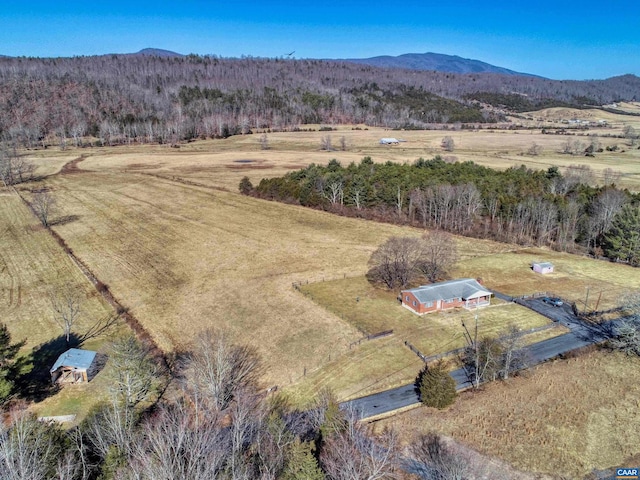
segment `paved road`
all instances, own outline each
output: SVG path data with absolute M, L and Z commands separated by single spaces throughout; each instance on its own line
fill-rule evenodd
M 362 418 L 367 418 L 417 404 L 419 400 L 414 384 L 410 384 L 345 402 L 341 405 L 358 411 Z M 572 332 L 554 338 L 533 344 L 524 349 L 529 352 L 530 365 L 535 365 L 556 357 L 564 353 L 592 344 L 593 340 L 581 337 Z M 458 391 L 469 388 L 471 384 L 463 368 L 449 372 L 456 382 L 456 387 Z
M 575 317 L 570 306 L 555 307 L 547 304 L 538 299 L 530 299 L 521 303 L 526 306 L 571 329 L 569 333 L 533 344 L 525 347 L 531 366 L 547 361 L 560 355 L 605 340 L 605 335 L 601 329 L 596 329 L 587 325 Z M 345 402 L 340 405 L 357 410 L 362 418 L 367 418 L 417 404 L 420 402 L 414 385 L 411 384 Z M 450 372 L 456 383 L 456 387 L 459 391 L 469 388 L 471 384 L 463 368 Z

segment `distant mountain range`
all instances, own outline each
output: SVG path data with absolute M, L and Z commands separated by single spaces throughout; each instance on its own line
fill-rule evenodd
M 328 61 L 335 61 L 362 64 L 383 68 L 415 70 L 420 71 L 433 71 L 464 74 L 471 73 L 489 73 L 516 76 L 538 77 L 536 75 L 514 71 L 506 68 L 493 65 L 478 60 L 462 58 L 456 55 L 449 55 L 427 52 L 429 53 L 410 53 L 397 56 L 379 56 L 367 58 L 332 59 Z M 156 48 L 145 48 L 137 52 L 120 54 L 130 56 L 152 56 L 164 58 L 183 57 L 187 55 L 168 50 Z M 0 55 L 1 59 L 7 55 Z
M 154 56 L 166 58 L 173 57 L 184 57 L 185 55 L 171 51 L 163 49 L 153 48 L 146 48 L 134 53 L 128 55 L 150 56 Z
M 412 53 L 395 56 L 379 56 L 361 59 L 346 59 L 342 61 L 369 65 L 384 68 L 392 68 L 425 71 L 434 71 L 463 74 L 472 73 L 490 73 L 506 75 L 527 76 L 537 76 L 531 74 L 518 72 L 505 68 L 489 64 L 478 60 L 462 58 L 456 55 L 449 55 L 427 52 L 429 53 Z
M 332 59 L 329 61 L 343 61 L 374 66 L 374 67 L 423 71 L 433 71 L 464 74 L 471 73 L 489 73 L 506 75 L 525 76 L 535 77 L 535 75 L 515 71 L 477 60 L 463 58 L 456 55 L 448 55 L 429 52 L 425 53 L 410 53 L 397 56 L 379 56 L 367 58 Z M 156 56 L 161 57 L 184 57 L 185 55 L 168 50 L 153 48 L 146 48 L 130 55 Z

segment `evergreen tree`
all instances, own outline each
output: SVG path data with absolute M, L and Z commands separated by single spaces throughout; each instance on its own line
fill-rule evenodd
M 24 345 L 25 341 L 15 344 L 11 344 L 11 336 L 6 324 L 0 324 L 0 405 L 2 405 L 9 397 L 13 392 L 15 375 L 17 375 L 15 359 L 18 353 L 20 348 Z
M 626 262 L 633 266 L 640 266 L 640 207 L 637 206 L 625 205 L 622 209 L 615 217 L 609 231 L 605 234 L 603 248 L 605 253 L 609 258 Z
M 323 480 L 325 477 L 319 467 L 316 459 L 313 454 L 311 443 L 296 441 L 291 446 L 288 455 L 288 461 L 282 476 L 282 480 Z
M 430 366 L 426 365 L 419 375 L 417 381 L 417 386 L 419 390 L 421 402 L 427 406 L 442 409 L 454 403 L 457 396 L 455 381 L 446 370 L 442 361 L 439 361 Z
M 242 194 L 246 195 L 250 195 L 254 188 L 252 183 L 249 178 L 246 176 L 241 179 L 239 186 L 239 189 Z

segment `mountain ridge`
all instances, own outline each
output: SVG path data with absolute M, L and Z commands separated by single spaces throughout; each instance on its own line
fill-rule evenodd
M 457 55 L 449 55 L 430 52 L 424 53 L 409 53 L 396 56 L 383 55 L 366 58 L 353 58 L 341 60 L 353 63 L 364 64 L 384 68 L 398 69 L 397 68 L 420 71 L 427 70 L 443 72 L 464 74 L 469 73 L 490 73 L 506 75 L 513 75 L 530 77 L 545 78 L 538 75 L 520 72 L 487 63 L 479 60 L 464 58 Z

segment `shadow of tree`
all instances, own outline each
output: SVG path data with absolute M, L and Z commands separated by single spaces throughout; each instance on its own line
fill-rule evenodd
M 54 364 L 59 356 L 70 348 L 77 348 L 81 343 L 78 335 L 72 333 L 68 344 L 65 336 L 61 335 L 49 341 L 39 345 L 33 348 L 32 352 L 21 360 L 21 369 L 24 373 L 17 379 L 16 383 L 17 391 L 22 398 L 35 402 L 39 402 L 58 391 L 59 387 L 51 382 L 50 369 Z
M 112 327 L 117 324 L 120 319 L 120 313 L 111 313 L 104 316 L 96 321 L 81 335 L 76 335 L 76 338 L 79 345 L 83 344 L 86 341 L 97 337 L 105 333 Z
M 49 226 L 57 226 L 64 225 L 77 221 L 80 217 L 77 215 L 65 215 L 67 216 L 63 216 L 55 218 L 54 220 L 49 223 Z

